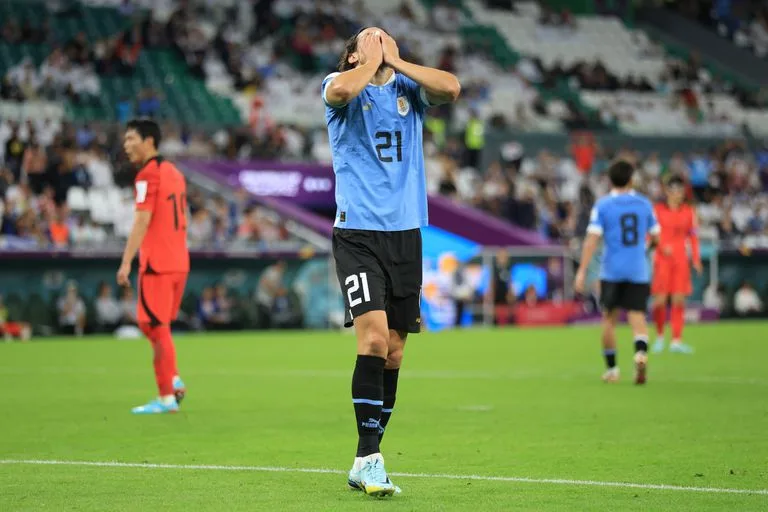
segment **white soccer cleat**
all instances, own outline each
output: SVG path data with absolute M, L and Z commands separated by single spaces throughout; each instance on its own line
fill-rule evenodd
M 349 472 L 348 477 L 348 484 L 351 489 L 355 490 L 364 491 L 361 476 L 362 470 L 365 464 L 366 458 L 360 457 L 356 457 L 352 467 Z M 402 492 L 401 488 L 395 485 L 394 488 L 394 494 L 399 494 Z
M 641 351 L 636 353 L 634 357 L 635 367 L 635 384 L 641 385 L 646 383 L 647 375 L 647 367 L 648 357 L 646 352 Z
M 602 377 L 603 382 L 610 383 L 614 383 L 619 381 L 620 376 L 620 372 L 618 367 L 614 367 L 606 370 Z

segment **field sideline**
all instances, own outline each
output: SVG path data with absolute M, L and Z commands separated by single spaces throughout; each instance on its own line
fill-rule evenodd
M 651 358 L 649 386 L 640 389 L 631 384 L 631 341 L 626 330 L 618 353 L 624 381 L 608 386 L 598 380 L 603 369 L 596 328 L 475 330 L 414 336 L 408 343 L 396 408 L 383 446 L 388 468 L 404 493 L 382 503 L 345 489 L 345 475 L 354 453 L 354 425 L 349 389 L 354 353 L 354 338 L 334 332 L 264 332 L 179 336 L 179 363 L 190 392 L 180 415 L 136 418 L 128 411 L 154 394 L 147 342 L 97 338 L 0 345 L 0 404 L 6 415 L 0 426 L 0 510 L 366 510 L 370 509 L 425 510 L 768 510 L 768 356 L 768 323 L 725 323 L 689 327 L 686 338 L 699 349 L 693 357 L 665 353 Z

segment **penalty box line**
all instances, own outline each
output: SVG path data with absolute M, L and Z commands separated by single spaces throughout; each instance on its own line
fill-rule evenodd
M 394 477 L 456 480 L 466 480 L 553 485 L 655 490 L 702 493 L 754 495 L 768 495 L 768 489 L 744 489 L 709 487 L 683 486 L 663 484 L 654 484 L 551 478 L 540 478 L 468 475 L 394 472 L 389 474 Z M 201 465 L 146 463 L 130 463 L 107 461 L 43 460 L 0 459 L 0 465 L 76 466 L 85 467 L 153 469 L 250 472 L 299 473 L 344 475 L 346 471 L 322 468 L 302 468 L 259 466 L 217 465 Z

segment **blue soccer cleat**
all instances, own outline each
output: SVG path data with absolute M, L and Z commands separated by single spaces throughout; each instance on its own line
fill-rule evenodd
M 179 376 L 174 376 L 173 383 L 174 394 L 177 403 L 179 407 L 186 394 L 186 388 L 184 383 Z
M 693 354 L 695 351 L 693 347 L 679 341 L 673 341 L 670 346 L 670 352 L 684 354 Z
M 665 348 L 665 340 L 663 336 L 661 336 L 657 338 L 652 347 L 652 353 L 657 354 L 663 352 Z
M 132 414 L 154 414 L 175 413 L 179 411 L 179 407 L 178 403 L 175 399 L 170 403 L 165 403 L 158 398 L 144 405 L 132 408 Z

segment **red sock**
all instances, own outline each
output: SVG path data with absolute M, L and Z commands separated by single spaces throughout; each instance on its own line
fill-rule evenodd
M 665 325 L 667 318 L 666 319 L 667 314 L 666 305 L 661 306 L 656 306 L 654 309 L 653 314 L 656 325 L 657 331 L 657 336 L 661 338 L 664 334 Z
M 153 362 L 156 380 L 160 396 L 173 395 L 173 378 L 177 373 L 175 348 L 171 334 L 170 327 L 166 325 L 152 327 L 148 325 L 143 325 L 141 329 L 151 342 L 154 354 Z
M 672 305 L 671 314 L 672 339 L 676 341 L 681 340 L 683 330 L 684 322 L 684 305 Z

